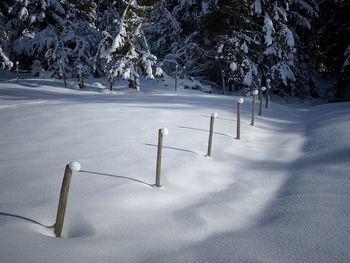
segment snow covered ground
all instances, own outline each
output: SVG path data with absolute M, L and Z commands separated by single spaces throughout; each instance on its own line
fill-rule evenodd
M 130 95 L 124 86 L 111 93 L 102 88 L 105 84 L 90 82 L 88 90 L 64 89 L 61 82 L 41 79 L 22 79 L 17 82 L 9 80 L 0 82 L 0 263 L 27 262 L 299 262 L 350 262 L 350 256 L 350 177 L 350 103 L 342 103 L 313 106 L 301 104 L 272 104 L 268 111 L 264 109 L 262 117 L 257 117 L 255 127 L 250 126 L 251 99 L 247 98 L 242 106 L 242 123 L 241 140 L 235 140 L 236 111 L 236 97 L 208 94 L 181 88 L 175 94 L 171 80 L 145 82 L 143 92 Z M 73 175 L 62 239 L 55 238 L 53 232 L 59 194 L 65 165 L 74 160 L 81 162 L 82 171 Z M 154 188 L 157 132 L 162 127 L 170 129 L 164 140 L 162 179 L 163 188 Z M 217 111 L 212 158 L 206 158 L 210 114 Z

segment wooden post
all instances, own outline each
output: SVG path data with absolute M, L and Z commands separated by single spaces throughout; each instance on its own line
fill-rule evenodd
M 236 138 L 239 139 L 240 139 L 240 111 L 241 105 L 244 101 L 243 98 L 239 98 L 237 101 L 237 124 L 236 135 L 237 133 Z
M 261 89 L 259 97 L 259 116 L 263 115 L 262 114 L 262 107 L 263 93 L 266 89 L 266 87 L 261 87 Z
M 175 70 L 175 91 L 177 91 L 178 79 L 178 65 L 176 65 Z
M 213 112 L 211 116 L 210 123 L 210 129 L 209 134 L 208 145 L 207 156 L 210 157 L 211 157 L 212 147 L 213 132 L 214 128 L 214 124 L 215 118 L 216 118 L 218 114 L 215 112 Z
M 54 231 L 56 237 L 61 237 L 63 226 L 67 203 L 70 184 L 73 171 L 78 171 L 82 168 L 81 167 L 80 163 L 76 162 L 72 162 L 68 164 L 67 164 L 65 168 L 64 176 L 61 188 L 59 202 L 58 206 Z
M 256 95 L 258 94 L 258 90 L 254 90 L 252 93 L 253 95 L 252 106 L 251 121 L 251 125 L 254 126 L 255 112 L 255 111 Z
M 268 106 L 270 98 L 270 79 L 267 79 L 266 81 L 267 85 L 266 90 L 266 103 L 265 107 L 268 108 Z
M 225 77 L 224 79 L 225 75 L 224 70 L 221 70 L 222 80 L 223 94 L 225 95 L 226 94 L 225 79 Z
M 79 88 L 82 89 L 84 88 L 84 77 L 82 72 L 78 73 L 79 75 L 78 82 L 79 80 Z
M 156 172 L 156 181 L 155 185 L 158 187 L 161 187 L 160 181 L 161 175 L 161 166 L 162 154 L 163 140 L 163 136 L 168 134 L 168 132 L 167 128 L 163 128 L 158 130 L 158 146 L 157 155 Z
M 15 72 L 16 70 L 16 76 L 18 82 L 19 79 L 19 61 L 16 61 L 16 68 Z
M 67 88 L 67 77 L 65 71 L 63 74 L 64 87 Z
M 64 68 L 63 69 L 62 63 L 59 63 L 60 75 L 64 83 L 64 87 L 67 88 L 67 79 Z

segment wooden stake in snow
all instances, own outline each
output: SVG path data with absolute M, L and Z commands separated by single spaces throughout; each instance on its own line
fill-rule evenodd
M 158 146 L 157 155 L 156 172 L 156 181 L 155 185 L 158 187 L 161 187 L 160 181 L 161 175 L 161 166 L 162 154 L 163 140 L 163 136 L 168 134 L 168 130 L 167 128 L 163 128 L 158 130 Z
M 266 92 L 266 103 L 265 107 L 268 108 L 268 106 L 270 98 L 270 84 L 271 80 L 269 79 L 266 80 L 267 85 Z
M 223 94 L 226 94 L 225 79 L 225 74 L 224 70 L 221 70 L 222 80 Z
M 179 66 L 177 65 L 176 64 L 175 71 L 175 91 L 177 91 L 178 79 L 178 70 Z
M 79 73 L 78 82 L 79 88 L 82 89 L 84 88 L 84 77 L 82 72 Z
M 212 140 L 213 136 L 214 124 L 215 118 L 219 115 L 215 112 L 213 112 L 211 116 L 210 123 L 210 129 L 209 134 L 208 145 L 207 156 L 210 157 L 211 157 L 212 147 Z
M 64 83 L 64 87 L 67 88 L 67 76 L 66 74 L 63 66 L 62 63 L 59 63 L 60 72 L 60 76 L 62 77 Z
M 19 79 L 19 61 L 16 61 L 16 67 L 15 72 L 16 70 L 16 76 L 18 82 Z
M 114 81 L 115 81 L 113 77 L 109 77 L 108 79 L 109 83 L 109 87 L 110 91 L 113 91 L 113 87 Z
M 255 111 L 256 97 L 257 93 L 258 95 L 258 90 L 254 90 L 252 93 L 253 97 L 252 104 L 252 108 L 251 121 L 251 125 L 254 126 L 255 115 Z
M 236 134 L 237 134 L 236 138 L 239 139 L 240 139 L 240 111 L 241 105 L 244 101 L 244 99 L 243 98 L 239 98 L 237 101 L 237 127 Z
M 65 169 L 64 176 L 61 188 L 59 202 L 57 211 L 56 220 L 54 227 L 54 232 L 56 236 L 57 237 L 61 237 L 66 209 L 67 202 L 69 189 L 72 175 L 74 170 L 75 171 L 79 171 L 81 170 L 81 166 L 79 162 L 70 162 L 70 163 L 66 165 Z
M 266 89 L 266 87 L 261 87 L 261 89 L 259 97 L 259 116 L 263 115 L 262 114 L 262 107 L 263 93 Z

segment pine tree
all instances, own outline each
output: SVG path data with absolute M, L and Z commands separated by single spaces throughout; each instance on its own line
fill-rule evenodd
M 0 59 L 1 67 L 3 68 L 7 68 L 11 69 L 13 66 L 13 64 L 6 53 L 8 52 L 9 46 L 8 44 L 9 40 L 8 33 L 6 29 L 4 28 L 8 18 L 7 15 L 8 6 L 7 1 L 4 1 L 0 3 Z
M 96 10 L 98 5 L 93 1 L 85 0 L 83 1 L 70 1 L 66 8 L 65 21 L 60 26 L 59 31 L 55 37 L 55 43 L 47 51 L 45 55 L 49 65 L 49 69 L 52 70 L 55 76 L 59 76 L 63 78 L 68 77 L 77 77 L 81 75 L 86 76 L 91 75 L 94 70 L 95 63 L 94 58 L 96 51 L 96 47 L 101 39 L 101 35 L 95 26 L 97 18 Z
M 157 57 L 151 54 L 143 29 L 145 21 L 142 16 L 144 11 L 147 7 L 138 5 L 137 1 L 133 0 L 130 0 L 126 2 L 122 1 L 117 3 L 117 7 L 119 11 L 120 16 L 116 24 L 115 34 L 111 33 L 107 34 L 103 40 L 103 44 L 107 44 L 108 47 L 104 46 L 103 48 L 105 52 L 101 53 L 102 58 L 107 58 L 107 63 L 106 64 L 108 71 L 107 75 L 112 84 L 117 78 L 127 79 L 129 82 L 129 87 L 135 89 L 139 90 L 139 78 L 141 73 L 145 74 L 147 78 L 152 79 L 162 74 L 161 70 L 157 65 Z M 113 36 L 113 40 L 110 45 L 110 36 Z
M 334 88 L 333 96 L 336 98 L 349 97 L 350 92 L 349 88 L 350 75 L 349 56 L 350 34 L 350 22 L 348 17 L 350 10 L 350 2 L 346 0 L 333 1 L 329 0 L 319 1 L 321 15 L 317 25 L 318 29 L 313 36 L 314 45 L 318 47 L 318 53 L 315 57 L 315 61 L 318 71 L 338 75 L 338 78 Z
M 60 0 L 48 0 L 33 1 L 27 0 L 25 1 L 15 1 L 9 9 L 10 18 L 5 27 L 11 32 L 10 36 L 10 40 L 13 44 L 13 52 L 16 60 L 20 60 L 22 65 L 30 67 L 34 59 L 41 60 L 46 68 L 47 64 L 44 62 L 45 53 L 50 47 L 54 46 L 57 34 L 57 30 L 63 22 L 63 15 L 65 14 L 65 10 Z

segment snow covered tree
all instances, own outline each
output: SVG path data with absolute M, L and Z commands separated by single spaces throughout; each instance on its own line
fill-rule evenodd
M 96 12 L 97 5 L 94 1 L 82 0 L 78 1 L 71 1 L 66 8 L 67 9 L 64 22 L 60 26 L 59 31 L 55 37 L 55 43 L 46 51 L 45 56 L 49 65 L 49 69 L 53 71 L 56 76 L 58 75 L 62 77 L 66 76 L 70 77 L 83 75 L 84 76 L 91 75 L 94 69 L 94 58 L 96 51 L 96 47 L 100 41 L 101 35 L 95 26 L 97 17 Z
M 57 0 L 42 0 L 38 1 L 30 0 L 24 1 L 15 1 L 9 8 L 10 20 L 7 22 L 6 27 L 11 33 L 10 38 L 13 43 L 13 50 L 16 60 L 20 60 L 22 65 L 29 67 L 31 66 L 33 60 L 37 59 L 44 62 L 45 53 L 50 47 L 54 45 L 58 27 L 63 23 L 63 15 L 65 14 L 65 10 L 61 1 Z
M 328 0 L 319 0 L 320 12 L 320 18 L 313 36 L 314 45 L 318 48 L 318 53 L 315 57 L 316 64 L 318 71 L 330 74 L 338 75 L 338 79 L 335 85 L 334 92 L 333 94 L 335 98 L 350 97 L 349 83 L 350 81 L 349 50 L 350 40 L 350 23 L 349 18 L 350 6 L 350 2 L 346 0 L 340 0 L 336 1 Z
M 171 52 L 173 47 L 174 43 L 179 41 L 180 39 L 181 28 L 179 23 L 171 12 L 167 8 L 166 1 L 162 0 L 151 10 L 148 15 L 149 19 L 149 24 L 145 28 L 145 32 L 147 39 L 150 44 L 150 51 L 160 57 L 164 57 Z
M 13 65 L 7 54 L 9 45 L 8 44 L 9 40 L 8 37 L 8 33 L 6 29 L 4 28 L 8 18 L 7 15 L 8 6 L 7 1 L 4 1 L 0 3 L 0 59 L 1 67 L 3 68 L 7 68 L 11 69 Z
M 102 44 L 107 45 L 101 48 L 105 51 L 101 53 L 101 57 L 107 60 L 106 64 L 108 72 L 107 74 L 110 81 L 112 83 L 118 78 L 128 79 L 129 83 L 129 87 L 135 89 L 139 90 L 139 77 L 141 73 L 146 75 L 147 78 L 152 79 L 162 74 L 161 70 L 157 65 L 157 57 L 151 54 L 144 32 L 144 25 L 145 21 L 142 15 L 147 7 L 139 5 L 136 0 L 129 0 L 116 3 L 119 13 L 121 14 L 115 25 L 115 31 L 105 35 Z M 110 44 L 111 37 L 112 36 L 113 40 Z

